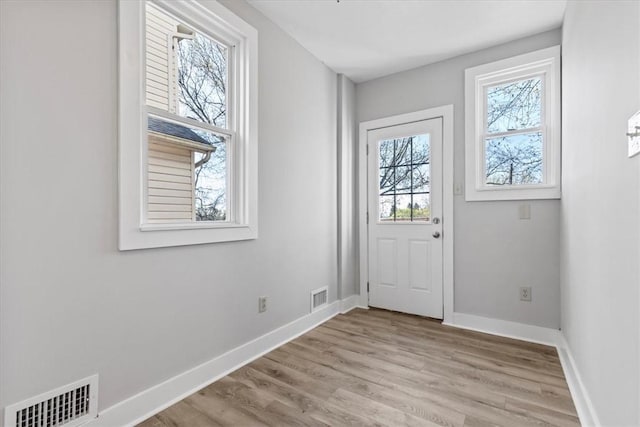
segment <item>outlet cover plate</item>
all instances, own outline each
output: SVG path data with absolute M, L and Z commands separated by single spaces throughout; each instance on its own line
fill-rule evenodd
M 640 153 L 640 111 L 637 111 L 628 121 L 628 157 L 632 157 L 639 153 Z
M 522 301 L 531 302 L 532 295 L 531 294 L 531 287 L 521 287 L 520 290 L 520 300 Z

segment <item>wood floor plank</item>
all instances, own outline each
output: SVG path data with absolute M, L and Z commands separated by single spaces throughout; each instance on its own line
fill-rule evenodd
M 558 387 L 565 387 L 566 382 L 563 376 L 560 376 L 532 370 L 527 367 L 517 364 L 478 357 L 471 354 L 459 352 L 455 352 L 452 357 L 452 360 L 464 363 L 475 368 L 492 372 L 497 372 L 521 378 L 539 382 L 541 384 L 546 384 Z
M 265 426 L 266 424 L 262 422 L 248 411 L 244 409 L 229 405 L 226 400 L 209 392 L 210 391 L 206 389 L 194 394 L 189 397 L 188 402 L 194 409 L 203 413 L 225 426 L 251 425 L 252 426 Z
M 547 408 L 540 408 L 539 406 L 533 405 L 527 402 L 510 399 L 507 399 L 506 409 L 512 412 L 518 413 L 525 416 L 543 421 L 556 426 L 563 426 L 570 427 L 580 424 L 577 416 L 555 411 Z
M 407 367 L 386 363 L 379 360 L 338 347 L 322 351 L 335 357 L 336 362 L 350 363 L 354 366 L 358 365 L 362 360 L 366 360 L 367 366 L 373 367 L 376 372 L 384 372 L 386 377 L 404 378 L 412 377 L 421 384 L 430 380 L 420 375 L 427 372 L 445 375 L 447 370 L 455 375 L 468 381 L 509 396 L 514 395 L 551 405 L 542 393 L 541 387 L 538 383 L 497 373 L 486 374 L 478 370 L 456 366 L 451 363 L 447 365 L 437 361 L 431 360 L 420 373 L 412 372 Z M 307 346 L 310 351 L 316 351 L 320 349 L 314 346 L 315 342 L 305 337 L 300 337 L 295 343 L 300 345 Z
M 187 401 L 183 400 L 166 409 L 143 423 L 147 427 L 182 427 L 193 426 L 202 427 L 219 426 L 223 424 L 214 419 L 209 418 L 204 414 L 193 408 Z M 150 420 L 152 424 L 147 424 Z
M 344 388 L 359 388 L 366 384 L 379 384 L 392 390 L 401 390 L 410 396 L 434 402 L 437 404 L 457 410 L 470 402 L 500 408 L 504 408 L 507 399 L 502 396 L 497 396 L 488 391 L 477 389 L 469 390 L 467 385 L 443 378 L 435 378 L 425 382 L 417 382 L 402 378 L 389 379 L 376 373 L 374 369 L 367 371 L 354 371 L 353 367 L 345 368 L 329 360 L 310 355 L 307 351 L 297 356 L 293 347 L 288 347 L 279 351 L 273 351 L 267 356 L 284 365 L 309 367 L 314 371 L 324 370 L 345 376 L 347 379 L 335 378 Z M 331 375 L 325 375 L 324 379 L 331 380 Z M 309 355 L 309 359 L 303 359 Z
M 335 426 L 346 425 L 369 426 L 523 426 L 531 427 L 548 426 L 572 427 L 580 425 L 556 350 L 551 347 L 444 326 L 433 319 L 376 309 L 366 310 L 356 309 L 344 315 L 337 316 L 318 327 L 243 367 L 141 423 L 141 427 L 270 426 Z
M 367 325 L 374 325 L 380 328 L 386 328 L 398 333 L 406 331 L 416 334 L 443 338 L 478 347 L 501 351 L 506 353 L 523 357 L 532 357 L 537 360 L 545 359 L 554 364 L 559 364 L 556 351 L 552 347 L 495 336 L 487 338 L 486 334 L 442 325 L 435 322 L 426 322 L 422 325 L 418 326 L 412 323 L 406 324 L 401 321 L 385 318 L 369 319 L 361 313 L 349 313 L 350 317 L 339 318 L 334 321 L 363 322 Z
M 338 333 L 334 334 L 328 334 L 324 331 L 320 329 L 315 329 L 306 334 L 309 338 L 316 338 L 319 340 L 330 341 L 336 346 L 364 355 L 409 368 L 418 370 L 423 368 L 427 360 L 423 355 L 409 352 L 379 341 L 370 342 L 362 337 L 353 335 L 349 336 Z
M 510 347 L 514 348 L 520 351 L 527 350 L 533 351 L 538 355 L 537 357 L 545 356 L 558 357 L 555 348 L 546 345 L 524 341 L 493 335 L 488 335 L 480 332 L 452 327 L 441 324 L 440 320 L 430 319 L 424 320 L 418 316 L 384 310 L 372 310 L 371 317 L 381 317 L 387 319 L 393 322 L 404 323 L 407 319 L 411 319 L 410 324 L 431 330 L 435 332 L 441 332 L 458 337 L 465 337 Z M 358 317 L 368 315 L 362 311 L 355 310 L 346 314 L 344 319 L 348 319 L 351 316 Z
M 361 319 L 352 317 L 348 319 L 332 319 L 327 322 L 327 326 L 348 330 L 361 335 L 387 338 L 399 345 L 406 346 L 417 346 L 425 350 L 431 349 L 444 348 L 480 355 L 499 360 L 529 366 L 542 372 L 562 374 L 561 366 L 556 355 L 556 361 L 549 360 L 547 353 L 535 358 L 535 352 L 528 350 L 514 350 L 512 346 L 507 346 L 477 337 L 470 338 L 466 335 L 459 335 L 459 328 L 448 333 L 443 330 L 432 330 L 427 328 L 410 330 L 403 328 L 384 327 L 379 324 L 370 324 Z M 415 340 L 420 337 L 420 341 Z
M 251 367 L 243 367 L 231 375 L 240 377 L 244 381 L 252 383 L 263 392 L 272 395 L 284 403 L 301 409 L 314 419 L 329 425 L 347 425 L 370 426 L 375 424 L 375 420 L 353 412 L 350 407 L 345 408 L 341 405 L 330 404 L 326 401 L 332 393 L 325 397 L 321 397 L 304 389 L 313 388 L 312 377 L 306 377 L 307 382 L 293 386 L 279 378 L 273 377 Z M 281 369 L 289 369 L 282 366 Z
M 464 415 L 460 412 L 422 395 L 418 398 L 395 387 L 390 387 L 387 383 L 383 386 L 373 381 L 369 381 L 348 376 L 346 378 L 330 367 L 319 365 L 310 360 L 304 361 L 298 359 L 297 363 L 291 364 L 297 368 L 285 368 L 289 369 L 298 369 L 309 373 L 307 387 L 312 387 L 322 381 L 332 381 L 339 380 L 343 389 L 357 394 L 411 414 L 417 417 L 425 419 L 437 425 L 450 426 L 463 425 Z M 280 366 L 288 365 L 287 361 L 279 362 Z
M 380 420 L 384 425 L 413 426 L 422 426 L 437 427 L 439 424 L 423 419 L 421 419 L 409 413 L 397 409 L 382 403 L 344 389 L 339 389 L 329 400 L 329 402 L 338 400 L 351 402 L 355 406 L 366 408 L 373 418 Z

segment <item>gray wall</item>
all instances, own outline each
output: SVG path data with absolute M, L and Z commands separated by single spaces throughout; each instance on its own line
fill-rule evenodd
M 338 214 L 339 230 L 338 234 L 339 298 L 345 298 L 352 295 L 359 294 L 358 249 L 358 218 L 356 214 L 357 204 L 357 191 L 355 177 L 355 173 L 357 161 L 357 143 L 355 109 L 355 84 L 341 73 L 338 77 L 338 185 L 339 210 Z
M 336 299 L 337 257 L 336 75 L 249 5 L 236 0 L 226 4 L 259 30 L 259 239 L 254 241 L 126 252 L 117 251 L 117 26 L 115 1 L 0 1 L 1 169 L 0 275 L 1 407 L 94 373 L 100 373 L 100 410 L 308 313 L 310 289 L 329 285 L 331 301 Z M 269 311 L 260 315 L 256 312 L 259 295 L 269 295 Z
M 640 211 L 639 157 L 628 159 L 626 141 L 627 119 L 640 108 L 640 2 L 569 2 L 563 32 L 563 196 L 561 209 L 562 225 L 562 328 L 602 425 L 609 426 L 640 425 L 639 385 L 640 365 L 639 340 L 639 261 Z
M 516 202 L 464 202 L 464 196 L 455 196 L 454 205 L 455 248 L 454 261 L 454 311 L 554 328 L 560 327 L 559 240 L 559 200 Z M 464 184 L 464 72 L 466 68 L 551 46 L 560 44 L 560 29 L 531 37 L 357 85 L 357 117 L 359 122 L 449 104 L 454 104 L 454 182 Z M 523 203 L 531 204 L 531 220 L 518 220 L 518 206 Z M 532 286 L 532 303 L 519 301 L 520 286 Z

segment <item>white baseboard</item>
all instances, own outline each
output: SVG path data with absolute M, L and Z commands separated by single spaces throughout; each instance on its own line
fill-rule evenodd
M 577 411 L 580 419 L 582 427 L 597 427 L 601 425 L 594 406 L 589 396 L 589 394 L 581 378 L 571 351 L 563 334 L 560 342 L 557 346 L 557 349 L 564 373 Z
M 368 309 L 368 307 L 362 307 L 360 304 L 360 295 L 352 295 L 345 298 L 340 301 L 340 311 L 342 315 L 356 308 Z
M 587 390 L 582 380 L 566 340 L 561 331 L 553 329 L 468 314 L 453 312 L 453 322 L 443 322 L 443 324 L 460 328 L 547 345 L 556 347 L 566 380 L 582 426 L 587 427 L 597 427 L 601 425 L 598 417 Z
M 144 420 L 263 355 L 303 334 L 328 320 L 338 314 L 345 308 L 351 309 L 352 302 L 347 297 L 346 302 L 336 301 L 317 311 L 302 317 L 217 357 L 194 368 L 146 390 L 100 412 L 98 417 L 83 425 L 91 427 L 132 426 Z
M 561 334 L 559 330 L 525 324 L 509 321 L 484 317 L 465 313 L 453 312 L 453 322 L 443 322 L 443 324 L 460 328 L 472 330 L 491 334 L 521 340 L 553 346 L 557 346 L 561 341 Z

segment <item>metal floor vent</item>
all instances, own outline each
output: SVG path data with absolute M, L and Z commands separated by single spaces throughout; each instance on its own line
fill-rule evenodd
M 5 427 L 50 427 L 61 426 L 68 427 L 77 426 L 97 416 L 98 376 L 95 375 L 42 394 L 16 404 L 7 406 L 5 410 Z
M 315 290 L 311 291 L 311 313 L 319 309 L 323 306 L 327 305 L 328 299 L 328 287 L 322 287 L 324 288 L 319 288 Z

